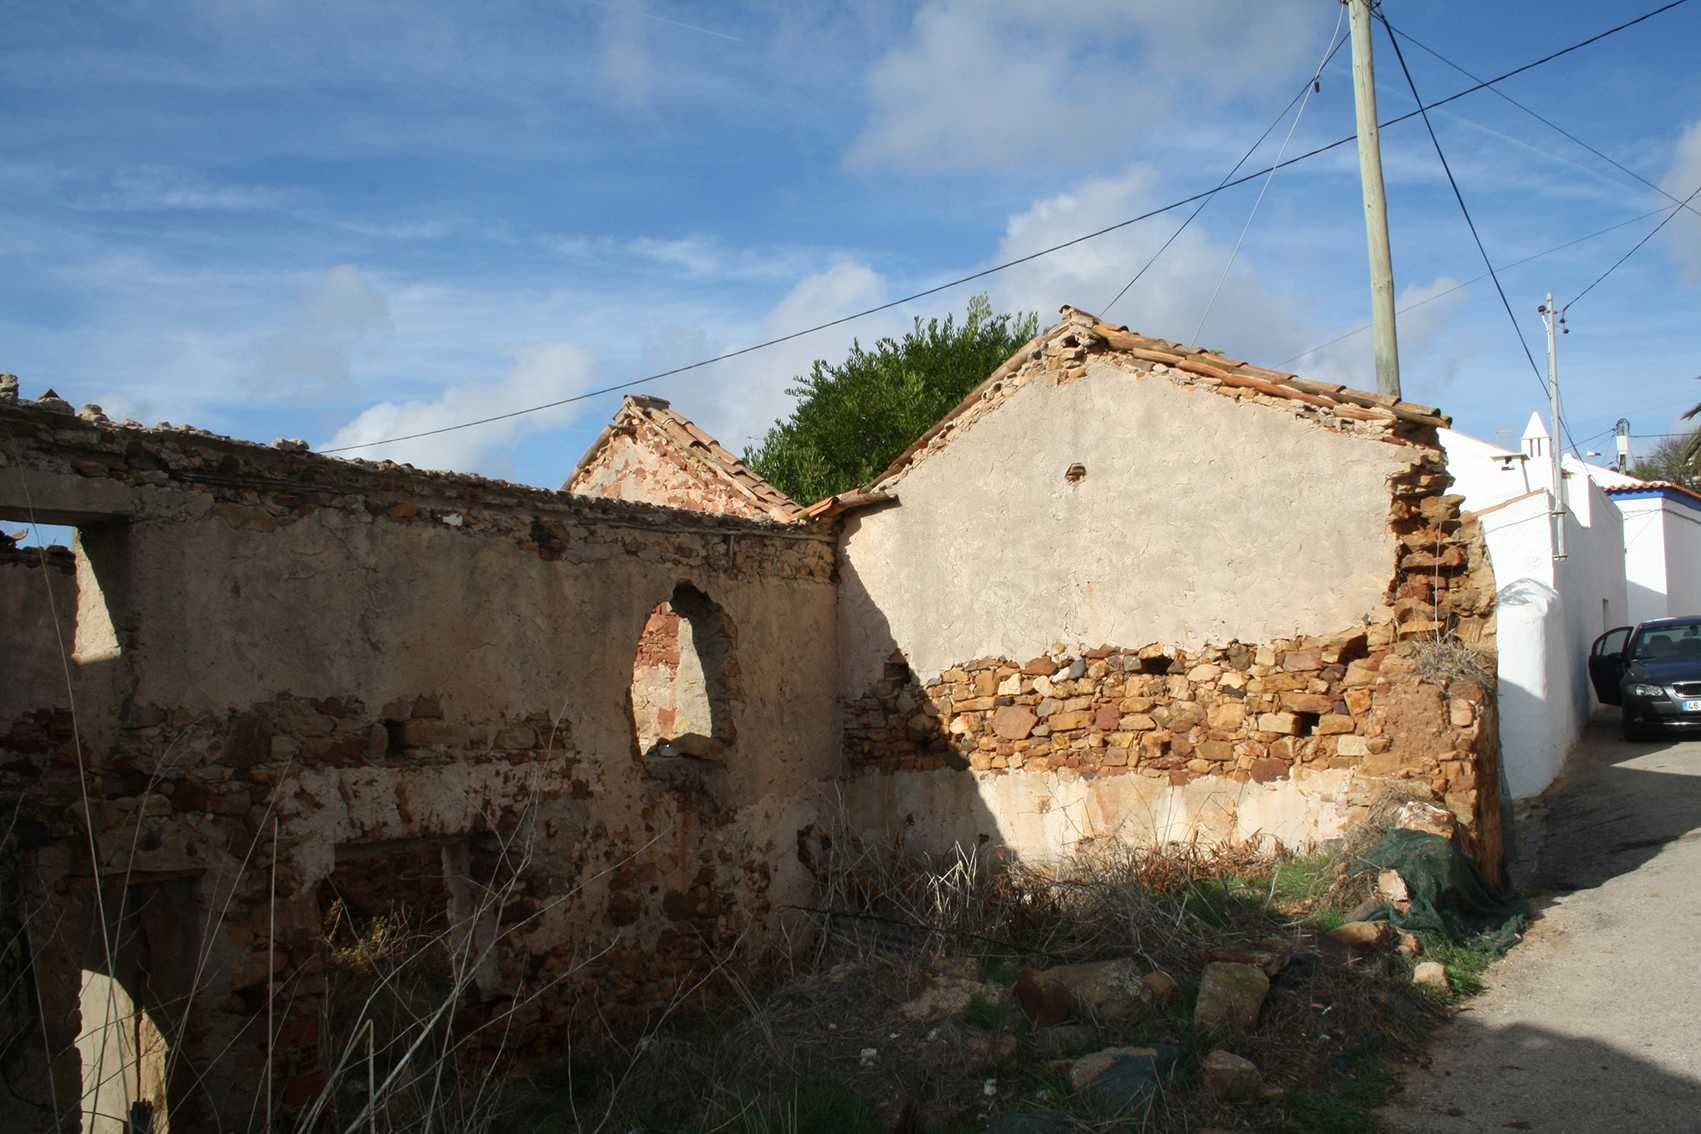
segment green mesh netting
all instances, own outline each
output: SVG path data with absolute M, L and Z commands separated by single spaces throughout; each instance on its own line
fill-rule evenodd
M 1385 903 L 1369 914 L 1369 920 L 1386 920 L 1406 931 L 1440 933 L 1458 944 L 1502 953 L 1518 940 L 1528 921 L 1527 905 L 1518 895 L 1501 892 L 1489 884 L 1472 861 L 1455 843 L 1439 836 L 1418 831 L 1397 829 L 1388 831 L 1352 868 L 1358 870 L 1395 870 L 1406 883 L 1411 901 L 1403 914 Z

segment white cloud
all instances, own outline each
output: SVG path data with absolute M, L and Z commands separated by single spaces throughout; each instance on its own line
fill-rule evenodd
M 352 354 L 389 328 L 388 304 L 357 265 L 347 264 L 332 267 L 302 293 L 285 329 L 267 342 L 264 354 L 288 372 L 318 382 L 340 381 L 349 378 Z
M 991 285 L 995 308 L 1037 310 L 1043 325 L 1065 304 L 1089 310 L 1153 336 L 1187 342 L 1193 339 L 1231 251 L 1196 224 L 1183 233 L 1108 313 L 1103 309 L 1178 226 L 1186 213 L 1161 215 L 1000 274 Z M 1012 258 L 1138 214 L 1157 203 L 1156 177 L 1147 167 L 1136 165 L 1119 175 L 1088 179 L 1069 191 L 1041 201 L 1009 221 L 997 254 L 999 259 Z M 1203 343 L 1255 361 L 1281 358 L 1303 348 L 1306 330 L 1289 298 L 1262 283 L 1252 259 L 1244 250 L 1222 288 L 1203 331 Z
M 1055 5 L 1033 0 L 991 6 L 970 0 L 930 0 L 916 12 L 909 40 L 876 63 L 869 76 L 870 120 L 848 155 L 853 166 L 960 171 L 1048 159 L 1077 145 L 1093 149 L 1112 136 L 1133 140 L 1181 104 L 1196 108 L 1200 97 L 1226 97 L 1280 74 L 1298 79 L 1331 21 L 1324 7 L 1287 3 L 1247 4 L 1231 0 L 1085 0 L 1061 18 Z
M 701 380 L 681 386 L 682 409 L 735 452 L 761 436 L 773 421 L 788 412 L 794 400 L 786 391 L 796 377 L 807 373 L 815 359 L 842 360 L 854 339 L 865 343 L 908 327 L 912 316 L 895 310 L 803 337 L 716 366 Z M 888 281 L 865 263 L 846 260 L 802 279 L 768 311 L 745 343 L 769 339 L 876 304 L 888 298 Z
M 88 207 L 112 210 L 160 210 L 250 212 L 279 208 L 288 202 L 290 195 L 281 189 L 264 186 L 219 184 L 189 170 L 159 166 L 140 166 L 119 171 L 112 179 L 111 189 L 88 202 Z
M 819 268 L 820 263 L 840 254 L 817 248 L 793 246 L 764 246 L 732 247 L 712 236 L 693 234 L 679 237 L 646 236 L 631 238 L 606 236 L 572 235 L 555 238 L 550 242 L 557 253 L 570 260 L 596 261 L 607 269 L 632 270 L 636 268 L 659 269 L 701 280 L 746 281 L 792 281 Z
M 591 352 L 574 343 L 546 342 L 526 345 L 513 352 L 514 362 L 504 376 L 492 382 L 448 386 L 430 400 L 386 401 L 373 405 L 337 431 L 322 449 L 361 444 L 450 426 L 521 408 L 560 400 L 585 391 L 597 371 Z M 389 459 L 421 467 L 502 474 L 510 470 L 505 451 L 524 433 L 562 428 L 581 412 L 578 404 L 562 406 L 501 421 L 405 442 L 358 450 L 344 455 L 372 459 Z
M 1424 285 L 1408 285 L 1396 294 L 1396 308 L 1402 311 L 1396 321 L 1403 389 L 1419 381 L 1426 390 L 1446 388 L 1483 349 L 1474 332 L 1463 332 L 1458 317 L 1466 302 L 1467 294 L 1455 277 L 1441 276 Z M 1291 364 L 1296 371 L 1310 376 L 1363 389 L 1375 389 L 1374 342 L 1367 326 L 1346 338 L 1303 354 Z
M 1661 188 L 1681 200 L 1687 199 L 1701 184 L 1701 119 L 1685 129 L 1674 151 L 1671 167 L 1660 182 Z M 1670 222 L 1668 229 L 1672 235 L 1667 243 L 1692 280 L 1701 280 L 1701 218 L 1686 210 Z M 1701 209 L 1700 195 L 1690 205 Z

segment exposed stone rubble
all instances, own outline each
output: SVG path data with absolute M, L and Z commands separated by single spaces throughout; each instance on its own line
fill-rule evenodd
M 1245 1032 L 1255 1027 L 1265 999 L 1270 989 L 1270 978 L 1262 968 L 1256 965 L 1228 962 L 1213 962 L 1206 965 L 1202 974 L 1194 1014 L 1195 1025 L 1203 1029 L 1232 1033 Z
M 958 768 L 985 776 L 1053 771 L 1092 776 L 1141 775 L 1182 787 L 1203 776 L 1268 784 L 1327 769 L 1347 769 L 1363 782 L 1352 805 L 1357 819 L 1382 784 L 1430 797 L 1460 826 L 1464 845 L 1492 877 L 1499 871 L 1498 728 L 1492 692 L 1495 586 L 1479 524 L 1460 510 L 1434 429 L 1446 421 L 1429 409 L 1284 376 L 1132 335 L 1065 308 L 1065 321 L 1017 355 L 869 487 L 897 492 L 906 474 L 1027 381 L 1073 381 L 1093 357 L 1216 394 L 1281 408 L 1335 429 L 1409 447 L 1412 459 L 1389 482 L 1389 531 L 1397 540 L 1383 610 L 1331 635 L 1177 648 L 1161 643 L 1063 647 L 1034 658 L 989 657 L 966 660 L 937 674 L 915 674 L 901 651 L 892 654 L 881 682 L 844 706 L 845 747 L 851 763 L 883 773 Z M 1481 663 L 1472 671 L 1448 663 L 1474 651 Z
M 1201 1076 L 1207 1089 L 1231 1101 L 1242 1102 L 1254 1100 L 1258 1095 L 1263 1082 L 1258 1067 L 1249 1060 L 1223 1049 L 1214 1049 L 1205 1056 L 1200 1065 Z

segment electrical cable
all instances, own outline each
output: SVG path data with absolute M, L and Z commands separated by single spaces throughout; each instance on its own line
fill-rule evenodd
M 1437 136 L 1403 55 L 1398 38 L 1388 28 L 1388 37 L 1413 97 L 1419 106 L 1425 126 L 1462 214 L 1492 280 L 1503 307 L 1533 374 L 1542 390 L 1544 398 L 1549 396 L 1548 384 L 1535 360 L 1476 227 Z M 1561 441 L 1570 441 L 1570 431 L 1561 414 L 1557 423 L 1562 435 Z M 1571 447 L 1581 460 L 1581 449 L 1572 440 Z
M 1701 184 L 1682 203 L 1672 208 L 1660 222 L 1610 267 L 1561 308 L 1562 313 L 1566 311 L 1606 279 L 1642 247 L 1693 200 L 1701 191 Z
M 970 273 L 891 301 L 711 357 L 567 397 L 459 423 L 402 435 L 316 450 L 322 454 L 341 453 L 445 434 L 564 406 L 702 368 L 813 334 L 906 304 L 1012 268 L 1113 232 L 1262 177 L 1276 169 L 1296 164 L 1356 141 L 1356 132 L 1296 156 L 1146 212 L 1019 257 Z M 1460 91 L 1379 124 L 1379 130 L 1393 126 L 1572 53 L 1685 4 L 1691 0 L 1670 0 L 1661 6 Z
M 1638 182 L 1660 194 L 1672 202 L 1682 204 L 1701 218 L 1701 210 L 1696 210 L 1656 183 L 1649 180 L 1545 116 L 1496 87 L 1490 91 L 1513 106 Z M 1380 16 L 1389 31 L 1424 51 L 1442 63 L 1473 81 L 1480 81 L 1476 75 L 1404 31 L 1393 26 L 1385 17 Z
M 1245 239 L 1272 184 L 1282 160 L 1308 105 L 1311 94 L 1320 88 L 1320 76 L 1344 39 L 1337 40 L 1346 12 L 1346 6 L 1342 3 L 1338 15 L 1337 24 L 1331 34 L 1329 47 L 1313 72 L 1312 80 L 1302 91 L 1301 101 L 1277 154 L 1275 164 L 1264 180 L 1203 312 L 1189 341 L 1197 343 L 1202 341 L 1203 328 L 1237 259 Z
M 1320 82 L 1321 76 L 1347 41 L 1346 37 L 1337 39 L 1346 8 L 1342 5 L 1335 29 L 1331 34 L 1332 45 L 1319 67 L 1273 119 L 1251 146 L 1246 150 L 1218 184 L 1217 190 L 1225 188 L 1228 182 L 1262 145 L 1289 111 L 1309 95 Z M 1099 309 L 1100 317 L 1107 317 L 1116 304 L 1146 273 L 1215 198 L 1214 193 L 1204 198 L 1122 287 L 1111 300 Z M 1287 144 L 1285 140 L 1281 151 L 1285 152 Z M 1273 176 L 1274 165 L 1269 173 Z
M 1514 261 L 1498 266 L 1498 271 L 1505 272 L 1657 215 L 1666 210 L 1660 209 L 1638 215 Z M 1370 329 L 1373 324 L 1365 322 L 1325 342 L 1289 357 L 1277 363 L 1277 367 L 1286 367 L 1304 358 Z M 1397 309 L 1397 314 L 1403 314 L 1439 300 L 1458 291 L 1490 278 L 1490 273 L 1486 272 Z

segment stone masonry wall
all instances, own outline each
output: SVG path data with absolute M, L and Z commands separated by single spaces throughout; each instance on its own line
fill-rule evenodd
M 1178 649 L 1159 643 L 1067 648 L 1032 658 L 969 659 L 928 678 L 916 675 L 901 652 L 894 652 L 878 685 L 845 706 L 844 742 L 849 762 L 874 774 L 954 770 L 979 778 L 1058 773 L 1090 780 L 1134 775 L 1158 779 L 1180 790 L 1197 780 L 1267 784 L 1322 770 L 1343 770 L 1362 786 L 1347 797 L 1348 821 L 1363 815 L 1378 790 L 1388 786 L 1446 803 L 1460 822 L 1467 845 L 1492 873 L 1501 861 L 1497 735 L 1492 692 L 1494 585 L 1481 532 L 1474 519 L 1462 517 L 1439 452 L 1428 452 L 1390 483 L 1390 527 L 1399 540 L 1387 595 L 1391 619 L 1326 635 Z
M 327 940 L 327 886 L 371 887 L 393 877 L 398 903 L 448 903 L 412 914 L 472 935 L 474 964 L 450 1006 L 461 1057 L 561 1055 L 634 1027 L 724 956 L 761 947 L 787 903 L 805 901 L 810 879 L 796 860 L 796 832 L 814 822 L 814 788 L 833 774 L 833 542 L 824 533 L 308 454 L 293 445 L 257 446 L 188 430 L 147 430 L 49 400 L 0 403 L 0 516 L 79 525 L 74 586 L 53 603 L 75 644 L 76 738 L 56 658 L 58 701 L 46 682 L 0 719 L 0 809 L 18 817 L 0 854 L 7 941 L 27 941 L 32 996 L 0 1002 L 4 1034 L 48 1038 L 9 1046 L 3 1071 L 21 1098 L 8 1130 L 76 1129 L 82 974 L 110 969 L 174 1051 L 169 1091 L 172 1128 L 247 1127 L 257 1084 L 272 1081 L 279 1122 L 302 1113 L 322 1091 L 348 1037 L 336 1031 L 350 976 Z M 646 618 L 687 583 L 735 628 L 725 744 L 713 759 L 647 764 L 633 729 L 631 685 Z M 0 625 L 0 657 L 23 657 L 18 621 Z M 36 627 L 47 609 L 44 592 L 16 589 Z M 280 1034 L 267 1075 L 265 1025 L 269 1012 Z M 0 581 L 39 570 L 0 563 Z

